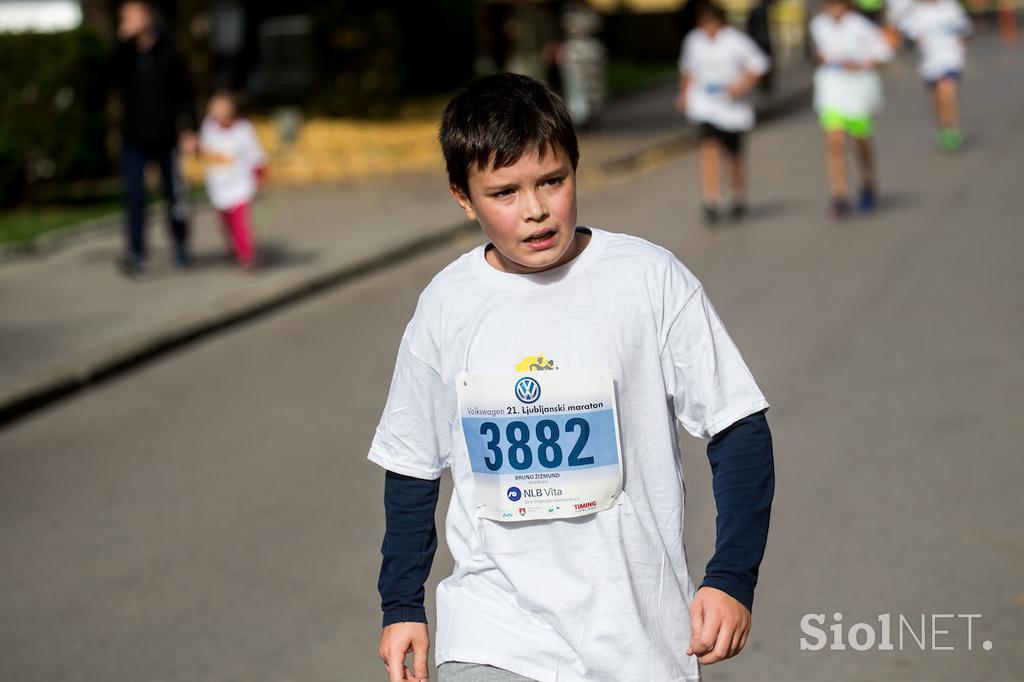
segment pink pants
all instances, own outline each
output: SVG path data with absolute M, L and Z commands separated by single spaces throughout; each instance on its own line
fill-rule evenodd
M 225 233 L 233 247 L 236 259 L 240 264 L 247 265 L 253 263 L 254 250 L 249 219 L 249 202 L 244 202 L 230 209 L 220 211 L 222 223 Z

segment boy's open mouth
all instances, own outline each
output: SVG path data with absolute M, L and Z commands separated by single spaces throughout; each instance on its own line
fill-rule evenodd
M 548 230 L 548 231 L 529 237 L 524 241 L 536 243 L 542 242 L 551 238 L 556 234 L 556 230 Z

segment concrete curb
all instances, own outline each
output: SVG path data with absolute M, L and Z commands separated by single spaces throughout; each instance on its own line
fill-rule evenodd
M 416 255 L 443 245 L 463 235 L 476 236 L 476 224 L 465 222 L 439 229 L 410 241 L 355 258 L 342 264 L 326 264 L 310 272 L 259 282 L 238 296 L 224 297 L 186 319 L 175 318 L 147 331 L 112 343 L 99 350 L 53 364 L 40 375 L 0 391 L 0 427 L 8 423 L 91 385 L 97 384 L 172 350 L 245 321 L 250 320 L 372 272 L 398 264 Z
M 79 222 L 68 227 L 57 229 L 37 235 L 28 242 L 0 244 L 0 266 L 7 262 L 26 260 L 47 255 L 64 247 L 92 238 L 124 229 L 124 214 L 119 211 Z M 148 224 L 160 221 L 166 211 L 161 201 L 147 207 L 146 219 Z M 194 198 L 190 199 L 192 216 L 211 208 L 207 198 Z
M 95 235 L 110 233 L 120 228 L 121 214 L 109 214 L 77 223 L 70 227 L 55 230 L 38 235 L 27 242 L 0 244 L 0 264 L 7 262 L 35 257 L 47 254 L 63 246 L 72 244 Z
M 97 384 L 170 351 L 243 322 L 250 320 L 372 272 L 396 265 L 418 254 L 441 246 L 463 235 L 476 236 L 476 224 L 461 223 L 440 228 L 409 241 L 393 244 L 375 253 L 367 253 L 342 263 L 326 264 L 310 272 L 260 281 L 240 295 L 218 301 L 187 319 L 168 320 L 154 329 L 116 342 L 94 352 L 53 364 L 38 376 L 0 390 L 0 427 L 92 385 Z M 651 148 L 640 150 L 600 164 L 599 172 L 604 175 L 626 173 L 648 165 L 654 160 L 666 160 L 691 150 L 696 141 L 695 133 L 689 128 L 686 133 Z M 770 120 L 807 105 L 811 91 L 809 85 L 758 109 L 760 120 Z

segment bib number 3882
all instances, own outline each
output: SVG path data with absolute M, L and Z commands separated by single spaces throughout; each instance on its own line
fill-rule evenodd
M 559 440 L 560 432 L 578 433 L 565 461 L 568 467 L 594 465 L 594 457 L 583 454 L 590 436 L 590 423 L 585 419 L 578 416 L 565 420 L 563 428 L 559 428 L 559 422 L 552 419 L 544 419 L 537 422 L 533 434 L 528 424 L 521 421 L 511 421 L 505 425 L 503 441 L 501 427 L 494 421 L 485 421 L 480 426 L 480 434 L 488 438 L 486 445 L 489 452 L 484 458 L 484 463 L 488 470 L 496 472 L 501 470 L 506 461 L 512 469 L 521 471 L 532 468 L 536 452 L 536 460 L 543 468 L 556 469 L 563 465 L 563 448 Z
M 463 373 L 457 379 L 460 416 L 467 454 L 474 481 L 480 516 L 501 521 L 512 521 L 572 517 L 595 512 L 617 503 L 621 490 L 621 461 L 613 379 L 609 371 L 580 369 L 524 373 Z

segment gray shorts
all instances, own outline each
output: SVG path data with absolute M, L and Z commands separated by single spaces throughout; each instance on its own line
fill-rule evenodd
M 528 678 L 494 667 L 475 663 L 453 662 L 445 662 L 438 667 L 438 682 L 537 682 Z

